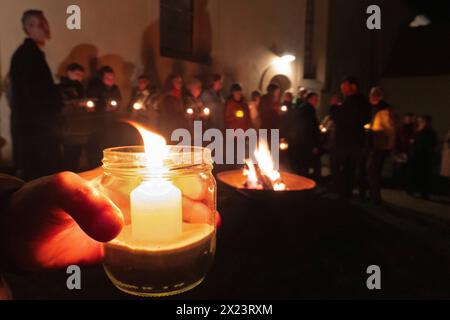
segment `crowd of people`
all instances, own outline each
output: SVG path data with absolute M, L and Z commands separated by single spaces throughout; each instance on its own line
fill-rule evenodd
M 65 170 L 79 172 L 84 156 L 88 169 L 101 165 L 102 150 L 118 142 L 110 137 L 116 133 L 113 125 L 119 117 L 138 121 L 169 139 L 172 132 L 179 128 L 193 130 L 194 121 L 201 121 L 204 129 L 280 129 L 281 138 L 289 144 L 285 157 L 292 171 L 322 182 L 322 159 L 325 154 L 329 155 L 333 189 L 345 198 L 350 197 L 356 185 L 361 197 L 369 196 L 376 203 L 380 203 L 383 166 L 389 154 L 395 159 L 395 176 L 411 194 L 419 190 L 424 198 L 429 194 L 433 156 L 438 142 L 431 125 L 431 117 L 407 114 L 401 125 L 395 110 L 385 101 L 383 90 L 375 86 L 367 97 L 361 93 L 357 79 L 349 76 L 342 80 L 339 93 L 331 99 L 327 116 L 320 122 L 317 115 L 320 98 L 318 93 L 301 87 L 296 95 L 284 91 L 275 83 L 270 83 L 264 93 L 253 91 L 248 100 L 240 83 L 232 84 L 226 96 L 223 77 L 219 74 L 212 74 L 206 84 L 196 78 L 185 81 L 180 74 L 170 74 L 163 88 L 151 87 L 151 79 L 145 74 L 138 77 L 136 86 L 132 92 L 130 101 L 125 101 L 116 82 L 115 71 L 109 66 L 102 66 L 92 79 L 86 79 L 84 67 L 74 62 L 67 66 L 59 84 L 55 84 L 41 48 L 49 37 L 48 25 L 41 11 L 26 11 L 22 20 L 27 38 L 13 55 L 10 72 L 11 92 L 10 98 L 11 114 L 11 128 L 15 163 L 18 175 L 27 180 Z

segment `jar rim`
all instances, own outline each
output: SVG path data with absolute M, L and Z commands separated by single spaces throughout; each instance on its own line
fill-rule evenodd
M 105 149 L 103 152 L 103 168 L 112 171 L 121 171 L 124 173 L 131 170 L 138 170 L 146 171 L 148 164 L 144 146 L 126 146 L 124 147 L 117 147 Z M 192 146 L 183 146 L 168 146 L 168 155 L 164 163 L 165 167 L 171 172 L 176 170 L 197 168 L 206 166 L 208 167 L 212 167 L 212 159 L 211 150 L 207 148 Z

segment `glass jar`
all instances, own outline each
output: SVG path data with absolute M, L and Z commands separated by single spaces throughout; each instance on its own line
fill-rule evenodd
M 149 172 L 144 147 L 123 147 L 104 150 L 103 168 L 105 172 L 98 182 L 98 188 L 120 208 L 124 216 L 125 226 L 117 238 L 104 245 L 104 267 L 108 276 L 117 288 L 130 294 L 150 297 L 167 296 L 181 293 L 193 288 L 202 282 L 211 266 L 214 258 L 216 242 L 216 182 L 212 174 L 212 162 L 210 150 L 196 147 L 171 146 L 165 164 L 166 172 L 157 174 Z M 148 212 L 148 205 L 153 210 Z M 147 188 L 142 192 L 141 188 Z

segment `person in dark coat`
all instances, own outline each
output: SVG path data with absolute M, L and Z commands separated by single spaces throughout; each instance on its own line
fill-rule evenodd
M 96 113 L 102 113 L 115 111 L 119 110 L 120 105 L 122 98 L 120 90 L 115 81 L 115 75 L 114 71 L 111 67 L 107 66 L 103 66 L 98 72 L 99 76 L 93 79 L 89 84 L 87 90 L 87 97 L 93 99 L 95 102 L 95 109 Z
M 416 132 L 415 115 L 409 112 L 410 113 L 405 114 L 402 123 L 399 127 L 397 136 L 396 147 L 394 154 L 393 175 L 393 180 L 397 188 L 405 188 L 408 182 L 407 175 L 408 168 L 407 161 L 408 156 L 413 139 Z
M 98 77 L 94 78 L 89 84 L 87 88 L 87 97 L 95 102 L 95 111 L 90 116 L 95 119 L 96 125 L 88 138 L 87 149 L 87 156 L 90 168 L 94 168 L 100 165 L 103 155 L 103 150 L 110 147 L 115 146 L 117 139 L 115 136 L 119 133 L 113 130 L 116 118 L 119 114 L 120 109 L 120 105 L 122 98 L 120 90 L 115 81 L 115 74 L 113 69 L 108 66 L 103 66 L 98 73 Z
M 189 125 L 186 114 L 186 108 L 182 96 L 183 80 L 181 76 L 177 74 L 171 74 L 166 81 L 166 91 L 163 95 L 158 105 L 158 109 L 160 113 L 159 122 L 159 131 L 166 139 L 169 143 L 171 140 L 171 136 L 174 130 L 179 129 L 188 129 Z
M 261 129 L 268 129 L 266 130 L 275 129 L 280 129 L 280 119 L 281 109 L 280 102 L 281 90 L 277 84 L 270 83 L 267 89 L 267 94 L 262 97 L 259 108 L 259 112 L 261 120 Z
M 85 90 L 82 82 L 84 78 L 85 70 L 79 63 L 73 63 L 67 66 L 65 75 L 61 77 L 60 82 L 58 86 L 63 102 L 69 102 L 73 100 L 78 100 L 78 102 L 85 97 Z
M 413 140 L 409 154 L 408 161 L 408 177 L 409 181 L 407 191 L 411 196 L 417 191 L 421 193 L 421 195 L 424 199 L 428 199 L 432 177 L 433 159 L 438 141 L 437 136 L 432 127 L 432 121 L 431 116 L 425 115 L 417 117 L 417 132 Z
M 30 10 L 23 13 L 22 24 L 27 37 L 23 43 L 15 52 L 12 57 L 9 75 L 11 84 L 11 130 L 13 145 L 13 154 L 16 167 L 19 175 L 26 180 L 29 180 L 54 173 L 59 170 L 61 160 L 59 120 L 62 106 L 57 87 L 54 81 L 44 53 L 41 49 L 50 38 L 50 31 L 48 23 L 42 11 Z
M 347 77 L 341 81 L 341 91 L 344 97 L 343 103 L 336 111 L 334 115 L 335 130 L 334 141 L 334 158 L 336 162 L 336 186 L 338 186 L 339 192 L 342 197 L 351 197 L 358 166 L 361 160 L 363 149 L 367 143 L 364 126 L 370 122 L 371 116 L 371 108 L 367 98 L 359 93 L 359 86 L 357 80 L 352 77 Z
M 60 83 L 58 87 L 64 104 L 63 117 L 63 124 L 64 128 L 63 139 L 63 170 L 67 170 L 77 172 L 80 170 L 80 162 L 82 151 L 86 143 L 86 132 L 82 132 L 86 124 L 86 112 L 87 108 L 84 104 L 85 92 L 84 87 L 82 82 L 84 78 L 84 68 L 80 65 L 76 63 L 72 63 L 67 67 L 65 76 L 61 77 Z
M 317 119 L 316 110 L 319 103 L 319 98 L 317 94 L 310 92 L 305 97 L 305 103 L 295 110 L 293 115 L 296 125 L 296 133 L 292 140 L 290 150 L 291 150 L 291 164 L 295 171 L 301 175 L 314 178 L 317 182 L 321 175 L 320 154 L 320 138 L 319 123 Z M 312 168 L 313 174 L 309 173 Z
M 283 96 L 283 98 L 280 109 L 279 115 L 280 119 L 280 123 L 279 127 L 280 131 L 280 138 L 285 140 L 288 139 L 288 134 L 290 127 L 292 124 L 292 113 L 293 113 L 295 109 L 294 98 L 293 94 L 290 92 L 285 92 Z
M 208 88 L 202 92 L 201 99 L 204 105 L 209 109 L 211 114 L 210 119 L 210 127 L 220 129 L 218 130 L 223 130 L 225 126 L 224 114 L 224 110 L 225 100 L 222 93 L 223 85 L 223 76 L 219 74 L 214 74 L 211 76 L 209 88 Z
M 415 115 L 412 113 L 406 113 L 403 119 L 403 122 L 399 129 L 398 136 L 397 147 L 397 151 L 405 154 L 409 154 L 411 143 L 413 141 L 416 131 L 416 126 Z
M 130 101 L 127 110 L 130 117 L 133 120 L 143 124 L 151 129 L 156 129 L 159 114 L 157 108 L 158 93 L 155 87 L 150 87 L 150 78 L 146 75 L 142 75 L 138 77 L 137 86 L 133 88 Z
M 296 108 L 298 108 L 306 102 L 305 98 L 308 92 L 308 89 L 304 87 L 300 87 L 298 90 L 297 96 L 295 102 L 293 106 L 294 110 Z
M 202 123 L 202 130 L 206 131 L 209 128 L 211 111 L 208 107 L 206 107 L 201 98 L 202 92 L 202 82 L 197 79 L 191 79 L 188 83 L 187 88 L 187 92 L 183 97 L 183 101 L 186 107 L 186 114 L 189 125 L 189 129 L 193 137 L 194 133 L 194 123 L 197 121 Z

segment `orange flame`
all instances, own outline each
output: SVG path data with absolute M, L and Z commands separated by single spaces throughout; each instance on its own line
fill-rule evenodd
M 148 130 L 148 129 L 141 125 L 135 122 L 131 121 L 126 121 L 131 125 L 138 130 L 143 140 L 144 144 L 145 153 L 147 160 L 149 168 L 156 170 L 160 170 L 164 168 L 164 160 L 168 157 L 169 149 L 165 139 L 161 136 Z
M 275 170 L 275 167 L 270 151 L 266 142 L 262 140 L 259 145 L 254 154 L 256 160 L 261 174 L 269 179 L 273 184 L 273 189 L 276 191 L 282 191 L 286 190 L 286 186 L 281 180 L 281 175 L 279 171 Z M 261 188 L 255 166 L 251 161 L 247 160 L 246 162 L 248 169 L 244 170 L 244 174 L 247 178 L 247 184 L 248 188 L 253 189 L 259 189 Z

